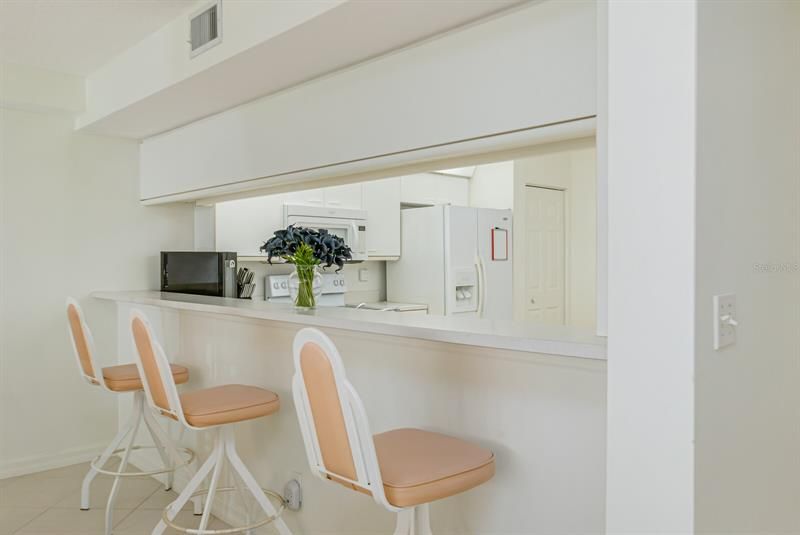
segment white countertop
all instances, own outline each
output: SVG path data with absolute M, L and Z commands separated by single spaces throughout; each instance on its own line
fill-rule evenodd
M 563 356 L 606 360 L 606 340 L 587 331 L 564 326 L 532 325 L 473 318 L 395 313 L 340 307 L 322 307 L 309 311 L 298 311 L 291 305 L 266 302 L 153 291 L 99 292 L 91 293 L 94 298 L 200 312 L 219 314 L 326 328 L 331 328 L 457 344 Z

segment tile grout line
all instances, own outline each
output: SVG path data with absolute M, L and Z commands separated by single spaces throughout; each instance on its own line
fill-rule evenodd
M 142 496 L 137 504 L 124 508 L 115 508 L 115 519 L 112 528 L 115 531 L 135 513 L 148 513 L 153 510 L 157 511 L 161 508 L 144 508 L 145 503 L 163 492 L 168 492 L 160 481 L 157 486 L 149 493 Z M 25 535 L 27 529 L 31 529 L 37 520 L 49 513 L 59 512 L 78 508 L 78 506 L 64 507 L 58 505 L 64 501 L 61 497 L 48 505 L 42 505 L 39 512 L 12 531 L 10 535 Z M 79 482 L 83 480 L 83 474 L 48 478 L 39 478 L 34 475 L 31 479 L 38 484 L 47 485 L 47 480 L 72 480 L 76 478 Z M 70 490 L 66 497 L 74 495 L 74 490 Z M 76 526 L 61 526 L 69 530 Z M 218 517 L 212 515 L 213 521 L 219 521 Z M 26 479 L 31 475 L 19 476 Z M 103 506 L 98 508 L 91 508 L 104 510 Z M 97 532 L 102 534 L 102 528 Z M 21 506 L 15 509 L 25 508 Z M 56 535 L 55 531 L 52 535 Z
M 129 509 L 124 509 L 128 513 L 123 516 L 115 520 L 112 527 L 112 531 L 119 527 L 126 519 L 136 512 L 141 510 L 141 506 L 154 495 L 163 488 L 159 485 L 151 493 L 147 495 L 135 506 Z M 115 509 L 115 511 L 123 511 L 123 509 L 119 509 Z
M 142 505 L 159 491 L 163 490 L 162 486 L 160 485 L 155 488 L 153 492 L 145 497 L 137 506 L 129 510 L 127 515 L 121 518 L 113 525 L 112 529 L 119 527 L 126 519 L 136 512 L 144 510 L 145 509 L 141 509 Z
M 126 514 L 114 522 L 113 526 L 112 527 L 112 532 L 116 530 L 116 528 L 120 526 L 125 520 L 135 512 L 139 509 L 128 509 Z
M 20 533 L 21 531 L 35 520 L 39 518 L 49 511 L 51 509 L 48 507 L 46 507 L 38 514 L 12 532 L 11 535 L 15 535 Z
M 130 508 L 115 508 L 115 513 L 120 513 L 124 512 L 125 514 L 121 516 L 115 515 L 115 520 L 112 529 L 116 528 L 133 513 L 141 510 L 142 505 L 159 491 L 164 490 L 163 485 L 159 484 L 151 493 L 144 496 L 138 504 Z M 14 530 L 10 535 L 24 535 L 24 530 L 41 517 L 50 512 L 64 510 L 72 509 L 76 506 L 66 507 L 58 507 L 58 501 L 54 504 L 46 506 L 37 514 Z M 51 478 L 54 479 L 72 479 L 65 477 Z M 43 478 L 42 482 L 47 481 L 47 478 Z M 101 507 L 100 510 L 106 510 Z M 99 508 L 90 508 L 94 510 Z

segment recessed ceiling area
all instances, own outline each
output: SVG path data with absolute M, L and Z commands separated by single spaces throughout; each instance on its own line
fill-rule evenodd
M 197 4 L 197 0 L 0 0 L 0 62 L 20 64 L 63 73 L 85 76 L 112 59 L 118 54 L 144 38 Z
M 360 63 L 525 4 L 522 0 L 464 0 L 380 1 L 345 0 L 331 3 L 328 8 L 269 36 L 256 45 L 226 57 L 189 76 L 171 80 L 157 88 L 149 88 L 117 106 L 99 113 L 91 108 L 76 120 L 77 129 L 99 134 L 142 139 L 182 126 L 197 120 Z M 130 93 L 131 69 L 118 69 L 122 73 L 114 79 L 104 77 L 102 85 L 94 78 L 89 80 L 87 95 L 92 96 L 102 94 L 119 95 Z M 229 26 L 233 9 L 244 11 L 241 5 L 229 3 L 227 13 L 223 18 L 223 41 L 232 39 Z M 159 51 L 150 63 L 145 57 L 125 58 L 133 70 L 159 61 L 165 52 Z M 211 52 L 221 52 L 225 42 Z M 138 72 L 135 82 L 147 73 Z M 107 103 L 113 98 L 100 98 Z M 151 54 L 156 47 L 147 49 Z
M 70 83 L 81 98 L 67 109 L 77 112 L 75 128 L 90 133 L 144 139 L 231 108 L 353 66 L 536 0 L 443 0 L 409 1 L 317 0 L 309 2 L 223 0 L 222 39 L 220 45 L 196 57 L 190 56 L 187 46 L 189 15 L 211 0 L 0 0 L 0 64 L 6 64 L 6 81 L 39 75 L 16 66 L 72 75 Z M 16 97 L 5 99 L 42 106 L 42 102 L 29 102 L 24 83 L 20 82 Z M 57 88 L 50 92 L 57 97 L 61 91 Z

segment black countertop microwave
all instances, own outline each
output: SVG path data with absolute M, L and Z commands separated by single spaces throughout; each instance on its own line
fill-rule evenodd
M 205 252 L 161 251 L 161 291 L 236 298 L 238 294 L 236 277 L 237 271 L 237 254 L 233 252 Z

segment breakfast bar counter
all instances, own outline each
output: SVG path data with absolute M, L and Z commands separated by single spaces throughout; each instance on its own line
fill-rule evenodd
M 348 377 L 364 403 L 372 433 L 411 427 L 452 435 L 492 450 L 496 457 L 496 474 L 489 482 L 464 494 L 435 502 L 430 509 L 434 532 L 467 534 L 488 533 L 519 533 L 549 535 L 604 532 L 606 384 L 605 346 L 602 339 L 565 328 L 503 325 L 485 321 L 339 307 L 300 312 L 291 305 L 150 291 L 92 293 L 94 313 L 116 319 L 116 347 L 102 354 L 123 363 L 135 361 L 130 312 L 137 310 L 145 315 L 170 361 L 190 368 L 190 381 L 179 388 L 184 392 L 226 384 L 254 385 L 279 394 L 280 410 L 269 418 L 235 424 L 239 453 L 262 487 L 280 491 L 290 479 L 299 479 L 303 492 L 303 508 L 283 515 L 295 534 L 391 534 L 395 517 L 360 493 L 347 493 L 311 475 L 294 407 L 291 386 L 294 373 L 292 343 L 302 327 L 317 327 L 330 337 L 340 353 Z M 209 432 L 187 432 L 181 437 L 175 422 L 163 417 L 160 422 L 184 446 L 194 449 L 201 460 L 209 456 L 212 436 Z M 213 514 L 232 524 L 240 524 L 244 514 L 231 501 L 219 499 Z M 139 469 L 152 470 L 161 462 L 155 452 L 140 452 L 131 460 Z M 131 408 L 126 399 L 119 399 L 119 421 L 124 422 Z M 175 488 L 180 489 L 189 481 L 184 472 L 176 473 Z
M 605 339 L 583 330 L 562 326 L 534 325 L 460 317 L 407 314 L 340 307 L 320 307 L 305 312 L 287 304 L 277 304 L 259 300 L 236 299 L 154 291 L 102 292 L 92 293 L 94 298 L 136 304 L 265 320 L 323 328 L 330 328 L 448 343 L 533 353 L 595 359 L 606 359 Z

